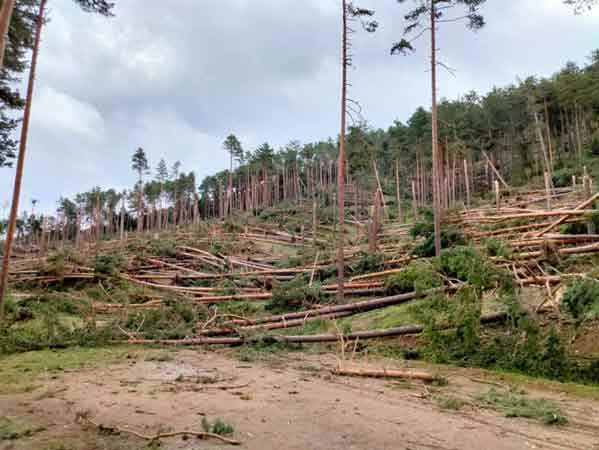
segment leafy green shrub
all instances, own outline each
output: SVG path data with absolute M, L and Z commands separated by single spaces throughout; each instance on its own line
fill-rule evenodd
M 575 319 L 580 320 L 590 317 L 594 317 L 599 316 L 599 281 L 591 279 L 574 280 L 568 287 L 562 299 L 562 305 L 565 310 L 572 315 Z
M 208 433 L 212 433 L 223 436 L 232 434 L 235 431 L 232 425 L 228 424 L 219 418 L 212 424 L 208 420 L 205 416 L 202 419 L 202 427 L 204 431 Z
M 272 297 L 265 307 L 267 310 L 278 311 L 287 311 L 296 309 L 303 306 L 308 306 L 320 303 L 324 297 L 318 284 L 309 285 L 301 275 L 286 283 L 281 283 L 275 286 L 272 292 Z
M 398 274 L 393 276 L 388 279 L 385 285 L 385 293 L 388 295 L 394 295 L 413 292 L 421 293 L 442 286 L 442 280 L 440 276 L 434 269 L 430 263 L 418 261 L 415 261 L 410 264 Z

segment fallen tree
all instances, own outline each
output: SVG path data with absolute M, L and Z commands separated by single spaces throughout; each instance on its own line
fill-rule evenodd
M 292 335 L 271 335 L 259 337 L 254 336 L 246 337 L 197 337 L 185 339 L 136 339 L 113 341 L 114 343 L 125 344 L 150 345 L 185 346 L 214 345 L 236 345 L 266 343 L 318 343 L 335 342 L 341 340 L 345 342 L 357 340 L 362 340 L 393 337 L 423 333 L 425 327 L 421 325 L 407 325 L 388 329 L 360 331 L 344 334 L 340 333 L 332 334 Z M 480 324 L 488 324 L 504 322 L 508 319 L 508 313 L 494 313 L 480 317 Z M 456 327 L 451 324 L 442 324 L 437 327 L 438 330 L 448 330 Z

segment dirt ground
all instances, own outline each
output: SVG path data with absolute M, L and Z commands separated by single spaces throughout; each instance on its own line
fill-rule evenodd
M 508 418 L 500 412 L 483 408 L 471 399 L 492 389 L 509 389 L 507 381 L 486 372 L 452 368 L 425 367 L 446 376 L 448 386 L 429 386 L 392 380 L 332 376 L 330 371 L 338 362 L 333 354 L 288 353 L 258 360 L 233 355 L 233 351 L 179 351 L 151 350 L 111 364 L 101 364 L 97 367 L 72 370 L 53 376 L 43 375 L 36 380 L 39 387 L 31 392 L 0 395 L 0 417 L 34 430 L 30 435 L 10 440 L 0 440 L 1 450 L 127 450 L 140 449 L 195 450 L 236 448 L 262 450 L 347 450 L 351 449 L 384 450 L 555 449 L 599 450 L 599 401 L 556 390 L 540 391 L 537 386 L 519 385 L 528 396 L 552 399 L 567 415 L 570 423 L 563 426 L 548 426 L 524 418 Z M 118 435 L 83 424 L 75 418 L 84 412 L 97 423 L 131 429 L 148 435 L 167 430 L 201 430 L 202 417 L 212 422 L 218 418 L 234 427 L 233 437 L 243 443 L 235 447 L 213 440 L 171 438 L 163 440 L 161 446 L 123 433 Z M 449 396 L 463 398 L 466 404 L 457 410 L 441 408 L 439 400 Z M 400 368 L 409 364 L 396 361 L 389 363 L 380 360 L 368 364 Z M 409 367 L 426 368 L 410 362 Z

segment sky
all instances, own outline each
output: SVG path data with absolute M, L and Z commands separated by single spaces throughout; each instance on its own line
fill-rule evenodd
M 140 145 L 146 150 L 153 170 L 162 157 L 170 165 L 181 160 L 183 171 L 194 171 L 199 179 L 228 167 L 228 158 L 221 144 L 229 133 L 236 133 L 246 150 L 253 150 L 266 141 L 276 148 L 292 140 L 311 142 L 339 134 L 341 0 L 116 0 L 115 17 L 108 19 L 83 13 L 72 0 L 49 0 L 51 22 L 43 30 L 20 209 L 31 209 L 31 199 L 38 199 L 37 211 L 54 212 L 59 196 L 70 196 L 96 186 L 128 189 L 136 182 L 129 158 Z M 442 70 L 439 75 L 439 97 L 453 98 L 472 90 L 482 93 L 530 75 L 549 76 L 571 60 L 583 65 L 593 49 L 599 48 L 599 10 L 577 16 L 559 0 L 488 0 L 482 10 L 488 25 L 475 34 L 459 23 L 443 24 L 439 32 L 440 60 L 455 70 L 454 75 Z M 350 68 L 351 98 L 360 101 L 364 117 L 372 127 L 388 128 L 395 120 L 406 121 L 417 107 L 430 104 L 430 74 L 427 69 L 427 39 L 419 40 L 416 53 L 408 57 L 388 55 L 391 45 L 402 37 L 405 7 L 394 0 L 361 0 L 358 5 L 374 9 L 380 26 L 374 35 L 359 31 L 352 36 L 354 67 Z M 15 170 L 1 168 L 0 173 L 0 218 L 6 216 Z

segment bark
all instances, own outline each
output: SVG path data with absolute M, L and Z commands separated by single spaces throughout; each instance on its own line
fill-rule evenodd
M 338 300 L 343 302 L 344 296 L 344 264 L 345 198 L 345 140 L 346 120 L 347 86 L 347 47 L 348 41 L 347 4 L 347 0 L 342 0 L 342 51 L 341 110 L 341 125 L 339 141 L 338 170 L 337 177 L 338 191 L 337 195 L 338 207 L 337 264 L 338 292 Z
M 23 118 L 19 147 L 19 151 L 15 176 L 12 201 L 2 263 L 2 273 L 0 276 L 0 322 L 4 321 L 4 298 L 7 288 L 9 265 L 12 248 L 12 244 L 16 226 L 22 181 L 27 144 L 32 102 L 39 49 L 44 17 L 44 13 L 47 0 L 41 0 L 36 25 L 35 37 L 28 83 L 26 101 Z
M 265 342 L 294 343 L 308 343 L 337 342 L 343 339 L 344 342 L 350 341 L 391 337 L 396 337 L 406 335 L 419 334 L 424 331 L 424 326 L 420 325 L 407 325 L 394 328 L 354 332 L 343 335 L 338 334 L 292 335 L 275 335 L 263 337 L 237 337 L 209 338 L 205 337 L 173 340 L 132 339 L 128 341 L 118 341 L 123 343 L 149 345 L 155 344 L 170 345 L 238 345 Z M 504 322 L 508 319 L 507 313 L 494 313 L 480 317 L 481 324 L 488 324 Z M 441 330 L 454 328 L 451 324 L 442 324 L 437 329 Z
M 434 237 L 435 253 L 438 257 L 441 252 L 441 213 L 440 196 L 439 173 L 439 156 L 437 111 L 436 74 L 436 10 L 435 3 L 431 2 L 431 9 L 430 19 L 431 29 L 431 70 L 432 92 L 432 138 L 433 160 L 433 200 L 434 222 Z
M 548 232 L 552 230 L 566 221 L 572 214 L 566 214 L 539 232 L 534 235 L 534 237 L 538 237 L 542 236 Z M 578 211 L 582 210 L 591 204 L 599 198 L 599 192 L 587 200 L 577 206 L 573 211 Z
M 469 209 L 471 205 L 470 194 L 470 188 L 469 177 L 468 164 L 466 159 L 464 159 L 464 181 L 466 193 L 466 203 L 467 209 Z
M 401 201 L 400 179 L 399 174 L 399 160 L 395 160 L 395 170 L 396 192 L 396 196 L 398 215 L 398 219 L 400 223 L 403 223 L 403 215 Z
M 8 39 L 8 33 L 13 12 L 15 4 L 15 0 L 4 0 L 4 1 L 0 10 L 0 70 L 4 68 L 3 63 L 6 46 L 6 43 Z
M 425 372 L 400 370 L 379 369 L 367 368 L 344 368 L 338 367 L 332 373 L 336 375 L 370 377 L 379 378 L 396 378 L 414 380 L 418 380 L 429 383 L 435 381 L 436 377 L 435 376 Z

